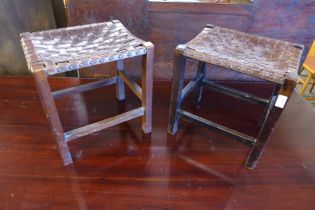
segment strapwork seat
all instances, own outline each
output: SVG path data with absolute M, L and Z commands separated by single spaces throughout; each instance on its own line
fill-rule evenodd
M 59 147 L 60 154 L 65 165 L 73 162 L 67 143 L 73 140 L 132 119 L 142 116 L 142 128 L 145 133 L 150 133 L 152 128 L 151 124 L 153 72 L 154 46 L 151 42 L 146 42 L 138 38 L 132 34 L 117 20 L 107 22 L 45 31 L 30 33 L 21 33 L 21 41 L 29 69 L 32 73 L 38 92 L 40 99 L 45 111 L 53 134 Z M 125 82 L 142 102 L 142 106 L 138 108 L 86 126 L 65 132 L 61 124 L 54 100 L 56 98 L 71 94 L 79 93 L 109 85 L 116 84 L 116 92 L 118 100 L 125 100 L 125 91 L 124 86 Z M 115 76 L 91 83 L 52 92 L 47 79 L 48 76 L 105 63 L 117 61 L 117 70 Z M 123 60 L 127 58 L 142 56 L 142 88 L 126 74 L 124 70 Z
M 180 117 L 220 132 L 252 147 L 252 151 L 248 157 L 246 165 L 249 169 L 255 167 L 280 115 L 293 91 L 296 85 L 303 46 L 299 44 L 263 37 L 209 24 L 203 30 L 200 34 L 186 44 L 178 46 L 175 51 L 174 64 L 174 69 L 168 131 L 174 135 L 177 131 Z M 204 86 L 218 92 L 254 103 L 266 107 L 260 122 L 260 130 L 257 137 L 252 137 L 195 115 L 180 108 L 182 102 L 193 90 L 197 91 L 195 105 L 199 104 L 202 94 L 202 90 Z M 222 67 L 274 83 L 274 87 L 273 92 L 269 99 L 260 98 L 254 95 L 220 85 L 212 81 L 206 80 L 206 72 L 207 64 L 210 64 Z M 183 87 L 185 65 L 187 58 L 196 59 L 199 63 L 196 76 L 187 86 Z
M 107 22 L 59 29 L 57 29 L 31 33 L 21 33 L 21 40 L 22 44 L 30 71 L 44 71 L 48 75 L 52 75 L 69 71 L 85 67 L 93 66 L 99 64 L 115 61 L 146 54 L 146 42 L 138 38 L 132 34 L 125 28 L 121 22 L 116 20 Z
M 208 63 L 209 63 L 262 79 L 274 82 L 279 84 L 283 84 L 284 80 L 288 79 L 296 81 L 298 77 L 296 69 L 299 67 L 300 61 L 301 50 L 303 46 L 299 44 L 263 37 L 213 25 L 207 25 L 203 31 L 196 37 L 185 45 L 184 56 Z

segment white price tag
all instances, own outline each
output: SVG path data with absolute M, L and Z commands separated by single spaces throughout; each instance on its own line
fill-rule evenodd
M 284 108 L 285 105 L 288 99 L 288 97 L 283 95 L 279 95 L 276 102 L 275 106 L 279 108 Z

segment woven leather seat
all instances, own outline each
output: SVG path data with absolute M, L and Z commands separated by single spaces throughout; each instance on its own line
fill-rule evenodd
M 297 71 L 303 46 L 299 44 L 263 37 L 213 25 L 209 25 L 195 38 L 186 44 L 185 45 L 186 47 L 184 53 L 185 56 L 226 68 L 250 75 L 255 77 L 282 84 L 285 78 L 297 80 Z
M 180 117 L 182 118 L 222 133 L 252 147 L 251 152 L 247 159 L 246 166 L 251 169 L 255 168 L 260 157 L 271 135 L 282 112 L 296 85 L 298 69 L 303 49 L 303 45 L 288 42 L 255 35 L 213 25 L 207 25 L 199 35 L 186 44 L 177 46 L 174 57 L 174 70 L 168 130 L 171 135 L 177 132 Z M 198 108 L 204 86 L 214 91 L 266 107 L 258 124 L 260 131 L 256 137 L 250 136 L 203 118 L 181 109 L 181 104 L 186 97 L 192 92 L 196 91 L 195 103 Z M 255 95 L 227 87 L 206 79 L 207 68 L 208 64 L 222 67 L 258 78 L 266 80 L 274 83 L 274 88 L 269 98 L 261 98 Z M 185 64 L 188 57 L 198 61 L 197 75 L 184 87 L 184 80 Z
M 73 160 L 67 143 L 85 136 L 119 124 L 138 117 L 142 117 L 142 129 L 144 133 L 150 133 L 152 129 L 152 97 L 153 75 L 154 45 L 150 42 L 146 42 L 134 36 L 118 21 L 118 20 L 108 21 L 109 22 L 78 26 L 32 33 L 27 32 L 21 34 L 21 41 L 29 69 L 32 73 L 38 92 L 40 99 L 46 113 L 47 118 L 56 141 L 64 164 L 71 164 Z M 118 100 L 125 100 L 125 84 L 129 87 L 142 102 L 142 106 L 137 108 L 88 125 L 65 132 L 62 126 L 54 99 L 68 95 L 76 94 L 115 84 L 116 84 L 116 95 Z M 48 80 L 48 76 L 73 70 L 114 61 L 117 63 L 116 75 L 112 77 L 52 92 Z M 124 59 L 141 55 L 142 59 L 142 77 L 141 86 L 130 78 L 124 69 Z
M 146 47 L 142 44 L 146 43 L 132 34 L 117 20 L 107 22 L 66 28 L 64 28 L 32 33 L 21 33 L 21 40 L 29 68 L 32 71 L 44 70 L 49 75 L 60 73 L 84 67 L 92 66 L 98 64 L 119 60 L 130 57 L 146 54 Z

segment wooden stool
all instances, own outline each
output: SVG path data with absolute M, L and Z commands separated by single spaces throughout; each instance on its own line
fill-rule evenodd
M 145 133 L 151 132 L 152 89 L 153 81 L 153 70 L 154 46 L 151 42 L 146 42 L 134 36 L 117 20 L 107 22 L 66 28 L 32 33 L 21 33 L 21 41 L 28 65 L 29 70 L 31 71 L 37 88 L 40 99 L 45 111 L 53 134 L 58 144 L 61 156 L 65 165 L 73 162 L 67 143 L 73 140 L 129 120 L 142 116 L 142 128 Z M 64 132 L 55 104 L 54 99 L 66 95 L 79 93 L 109 85 L 116 84 L 117 96 L 118 100 L 125 100 L 124 81 L 142 102 L 142 107 L 115 116 L 83 127 L 66 132 Z M 73 70 L 114 61 L 117 61 L 117 73 L 115 77 L 79 86 L 52 92 L 47 79 L 48 76 Z M 142 56 L 142 88 L 125 74 L 122 60 L 136 56 Z
M 168 131 L 174 135 L 177 131 L 179 119 L 180 117 L 220 132 L 252 147 L 251 153 L 248 157 L 246 165 L 249 168 L 255 168 L 261 154 L 269 139 L 279 117 L 285 106 L 287 101 L 296 85 L 298 68 L 303 49 L 302 45 L 282 41 L 249 34 L 213 25 L 207 25 L 203 31 L 195 38 L 186 44 L 178 46 L 175 51 L 174 64 L 174 69 Z M 196 100 L 196 105 L 200 101 L 203 86 L 207 87 L 218 92 L 254 103 L 266 106 L 259 133 L 257 138 L 252 137 L 202 118 L 186 111 L 181 108 L 181 103 L 194 89 L 197 91 Z M 249 75 L 275 83 L 273 92 L 269 100 L 265 99 L 240 91 L 219 85 L 214 82 L 205 79 L 207 63 L 219 66 L 245 74 Z M 191 58 L 199 61 L 199 63 L 196 77 L 184 88 L 183 87 L 186 58 Z

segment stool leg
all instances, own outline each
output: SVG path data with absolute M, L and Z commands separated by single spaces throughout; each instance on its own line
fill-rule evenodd
M 64 133 L 59 117 L 55 102 L 52 96 L 50 87 L 48 82 L 47 77 L 44 72 L 45 71 L 38 71 L 33 73 L 34 82 L 35 82 L 39 96 L 41 102 L 47 117 L 52 133 L 59 147 L 59 151 L 65 165 L 69 164 L 73 162 L 72 159 L 69 149 L 64 137 Z
M 270 138 L 278 120 L 282 112 L 285 107 L 281 108 L 278 108 L 274 106 L 275 102 L 271 102 L 269 105 L 267 113 L 268 116 L 263 123 L 262 127 L 258 135 L 257 141 L 255 146 L 252 149 L 246 163 L 246 167 L 250 169 L 254 169 L 256 166 L 260 157 Z M 280 88 L 278 95 L 283 95 L 288 97 L 289 98 L 295 87 L 296 83 L 295 81 L 286 80 L 282 86 Z
M 154 57 L 154 45 L 151 43 L 146 43 L 147 50 L 147 54 L 143 56 L 142 61 L 142 107 L 144 107 L 145 111 L 145 112 L 142 118 L 142 128 L 144 133 L 150 133 L 152 130 L 152 103 L 153 83 L 153 77 Z
M 273 89 L 272 94 L 269 100 L 269 102 L 265 108 L 265 109 L 258 123 L 258 126 L 261 127 L 265 121 L 268 116 L 269 113 L 271 113 L 267 111 L 269 111 L 269 107 L 273 107 L 275 102 L 277 101 L 275 100 L 279 91 L 279 85 L 275 85 L 275 87 Z
M 196 88 L 195 105 L 198 109 L 199 107 L 200 101 L 202 97 L 203 90 L 203 86 L 201 82 L 200 85 Z M 198 66 L 197 74 L 200 73 L 204 74 L 203 75 L 203 79 L 204 79 L 206 75 L 207 65 L 205 62 L 199 61 Z
M 182 93 L 184 78 L 186 59 L 183 53 L 184 47 L 182 50 L 179 45 L 175 50 L 174 61 L 174 65 L 172 85 L 171 96 L 169 115 L 168 132 L 173 135 L 177 132 L 178 127 L 179 117 L 178 111 L 180 108 L 182 100 L 182 96 L 181 98 Z
M 117 63 L 117 70 L 116 74 L 117 78 L 116 85 L 116 89 L 117 99 L 120 100 L 120 101 L 125 99 L 125 90 L 124 83 L 123 79 L 119 76 L 119 71 L 125 70 L 124 69 L 124 65 L 123 60 L 118 60 Z

